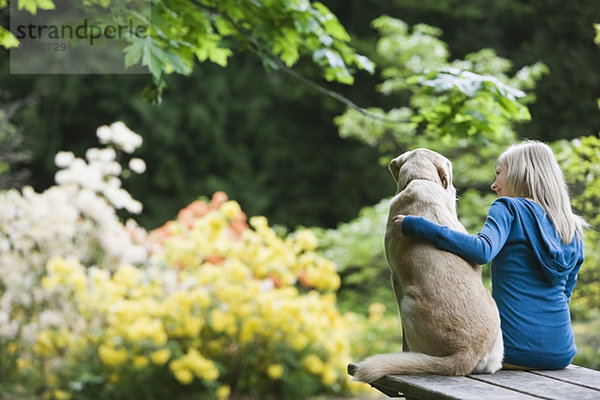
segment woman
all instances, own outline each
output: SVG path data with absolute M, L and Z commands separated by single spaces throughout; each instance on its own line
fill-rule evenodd
M 560 369 L 569 365 L 576 352 L 573 332 L 570 321 L 569 302 L 584 257 L 582 238 L 585 222 L 572 212 L 567 188 L 561 171 L 551 149 L 541 142 L 525 142 L 508 148 L 498 159 L 495 180 L 491 186 L 499 198 L 491 204 L 484 228 L 476 235 L 469 235 L 451 230 L 420 217 L 399 215 L 395 219 L 395 229 L 399 235 L 414 235 L 429 241 L 441 249 L 452 252 L 474 263 L 483 264 L 492 261 L 492 293 L 499 309 L 505 349 L 504 368 Z

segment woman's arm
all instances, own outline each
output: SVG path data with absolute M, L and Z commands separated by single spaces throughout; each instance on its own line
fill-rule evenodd
M 513 214 L 505 201 L 498 199 L 491 206 L 484 226 L 480 233 L 472 235 L 452 230 L 448 227 L 439 225 L 421 217 L 407 216 L 399 221 L 403 235 L 413 235 L 430 242 L 438 248 L 451 252 L 471 262 L 482 264 L 488 263 L 496 256 L 507 240 L 513 218 Z

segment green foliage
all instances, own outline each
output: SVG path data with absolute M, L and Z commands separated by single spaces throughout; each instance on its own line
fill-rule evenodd
M 458 214 L 468 230 L 474 233 L 481 229 L 488 209 L 494 197 L 489 188 L 498 154 L 517 139 L 512 124 L 530 119 L 526 104 L 534 99 L 524 91 L 533 89 L 536 82 L 547 70 L 543 64 L 536 64 L 522 69 L 511 77 L 507 73 L 512 65 L 509 60 L 499 57 L 490 48 L 468 55 L 462 60 L 450 61 L 446 43 L 439 39 L 442 33 L 439 29 L 422 24 L 410 28 L 402 21 L 388 17 L 380 17 L 372 23 L 382 35 L 377 44 L 378 63 L 382 68 L 383 81 L 377 88 L 387 96 L 392 96 L 405 104 L 388 111 L 377 107 L 368 108 L 378 119 L 366 116 L 353 109 L 335 119 L 342 137 L 356 138 L 379 150 L 383 165 L 400 153 L 411 148 L 424 147 L 440 152 L 454 162 L 454 183 L 459 193 Z M 342 304 L 350 309 L 362 309 L 366 303 L 365 297 L 384 302 L 390 309 L 395 303 L 382 244 L 387 210 L 387 200 L 375 206 L 364 209 L 356 220 L 338 226 L 337 230 L 319 231 L 322 252 L 339 264 L 342 286 L 339 297 Z M 485 279 L 489 285 L 489 268 L 485 267 Z M 345 295 L 345 290 L 353 290 L 354 294 Z M 394 182 L 388 177 L 391 191 Z
M 592 315 L 589 321 L 574 323 L 574 329 L 578 351 L 574 359 L 573 364 L 585 366 L 593 369 L 600 370 L 600 337 L 598 333 L 600 330 L 600 316 L 597 312 Z
M 80 154 L 95 143 L 94 128 L 113 120 L 122 120 L 133 129 L 144 134 L 144 144 L 138 154 L 147 161 L 148 173 L 143 176 L 130 176 L 123 183 L 137 199 L 144 199 L 144 210 L 139 220 L 146 228 L 155 227 L 175 215 L 179 209 L 199 196 L 223 190 L 240 201 L 249 215 L 268 215 L 272 222 L 292 228 L 298 225 L 330 227 L 354 217 L 365 204 L 373 204 L 392 192 L 386 186 L 390 174 L 379 166 L 377 152 L 353 140 L 340 140 L 330 119 L 342 109 L 335 102 L 277 74 L 265 74 L 261 66 L 244 55 L 233 60 L 226 70 L 208 62 L 198 66 L 190 77 L 172 75 L 167 78 L 170 89 L 159 106 L 144 102 L 138 95 L 146 83 L 144 76 L 40 76 L 32 80 L 30 76 L 0 75 L 0 85 L 16 99 L 35 97 L 35 101 L 26 102 L 15 120 L 24 135 L 26 147 L 31 153 L 32 186 L 41 191 L 52 184 L 55 170 L 53 154 L 60 150 L 68 150 Z
M 10 122 L 6 112 L 0 109 L 0 189 L 4 189 L 12 187 L 21 187 L 24 183 L 31 173 L 25 166 L 30 159 L 30 153 L 24 149 L 23 142 L 23 138 L 20 131 Z
M 378 86 L 381 92 L 404 100 L 404 104 L 388 111 L 373 107 L 369 111 L 380 116 L 380 120 L 369 120 L 357 111 L 350 110 L 335 120 L 342 137 L 355 137 L 372 146 L 377 146 L 385 161 L 408 148 L 417 147 L 442 147 L 448 149 L 464 148 L 470 145 L 482 146 L 492 143 L 503 145 L 515 139 L 512 123 L 525 121 L 530 118 L 525 104 L 531 101 L 521 89 L 531 89 L 536 81 L 547 71 L 541 63 L 522 69 L 510 78 L 506 73 L 511 67 L 510 61 L 496 56 L 492 50 L 486 49 L 468 55 L 462 60 L 450 61 L 447 45 L 438 38 L 442 34 L 439 29 L 421 24 L 414 26 L 411 30 L 404 22 L 388 17 L 382 17 L 372 22 L 381 34 L 377 47 L 384 81 Z
M 541 77 L 548 71 L 541 62 L 522 68 L 511 76 L 507 73 L 513 66 L 509 60 L 497 56 L 493 50 L 485 49 L 467 55 L 462 59 L 449 61 L 448 45 L 440 39 L 441 33 L 439 29 L 422 24 L 410 28 L 402 21 L 388 17 L 380 17 L 372 23 L 381 34 L 378 44 L 378 63 L 382 68 L 383 81 L 377 88 L 385 95 L 402 102 L 388 111 L 378 107 L 369 107 L 369 111 L 381 119 L 369 118 L 352 109 L 335 119 L 342 137 L 353 137 L 379 150 L 382 164 L 386 164 L 391 158 L 411 148 L 426 147 L 444 154 L 454 162 L 454 182 L 460 193 L 472 189 L 489 194 L 489 184 L 492 180 L 496 159 L 503 149 L 516 140 L 515 123 L 526 121 L 530 118 L 526 105 L 535 99 L 530 92 Z
M 158 98 L 165 86 L 164 76 L 171 73 L 189 75 L 197 62 L 209 61 L 224 67 L 232 55 L 239 50 L 249 50 L 258 55 L 266 68 L 279 69 L 279 62 L 289 66 L 296 64 L 300 57 L 310 56 L 315 64 L 321 69 L 326 80 L 353 84 L 353 69 L 373 71 L 374 65 L 369 59 L 356 53 L 349 45 L 350 37 L 335 15 L 323 3 L 304 0 L 239 1 L 201 1 L 155 0 L 151 2 L 151 15 L 147 16 L 135 7 L 150 7 L 150 3 L 131 3 L 124 7 L 115 0 L 107 0 L 99 3 L 82 1 L 82 10 L 92 15 L 98 6 L 111 12 L 107 22 L 131 21 L 150 28 L 150 35 L 130 35 L 126 40 L 130 43 L 124 50 L 124 66 L 129 67 L 140 64 L 148 68 L 153 78 L 153 87 L 145 93 Z M 53 0 L 19 0 L 19 9 L 25 9 L 34 15 L 38 9 L 50 10 L 54 8 Z M 0 43 L 7 48 L 14 45 L 15 37 L 3 30 Z
M 37 14 L 38 9 L 43 10 L 53 10 L 55 6 L 52 0 L 18 0 L 17 9 L 20 10 L 24 9 L 33 15 Z M 19 41 L 9 30 L 2 26 L 0 26 L 0 45 L 6 49 L 19 46 Z M 0 9 L 4 8 L 8 6 L 8 0 L 0 0 Z
M 519 136 L 549 141 L 565 138 L 573 138 L 588 134 L 589 128 L 600 124 L 600 116 L 592 104 L 599 95 L 600 79 L 597 72 L 600 61 L 600 52 L 593 49 L 593 24 L 600 22 L 600 9 L 596 0 L 585 0 L 569 3 L 558 0 L 550 0 L 543 2 L 525 2 L 518 0 L 494 0 L 483 2 L 479 0 L 451 1 L 421 0 L 394 1 L 395 9 L 388 15 L 401 15 L 404 20 L 412 24 L 425 22 L 439 27 L 444 31 L 444 37 L 453 53 L 459 57 L 485 46 L 495 49 L 497 53 L 513 61 L 516 69 L 540 60 L 548 66 L 550 73 L 537 86 L 537 102 L 531 105 L 532 122 L 518 128 Z
M 370 302 L 365 301 L 365 298 L 384 303 L 388 309 L 396 310 L 396 301 L 391 289 L 390 273 L 385 256 L 383 246 L 389 199 L 385 199 L 376 205 L 362 209 L 357 217 L 347 223 L 341 224 L 335 229 L 312 228 L 319 241 L 319 251 L 323 256 L 336 261 L 338 272 L 342 280 L 338 298 L 342 309 L 366 314 Z M 390 175 L 390 187 L 392 182 Z

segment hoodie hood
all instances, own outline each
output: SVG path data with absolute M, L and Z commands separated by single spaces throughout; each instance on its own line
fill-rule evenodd
M 532 217 L 535 222 L 532 229 L 526 230 L 525 233 L 537 257 L 540 261 L 543 273 L 549 282 L 554 285 L 565 280 L 570 273 L 583 262 L 582 242 L 581 238 L 575 236 L 571 243 L 564 244 L 555 229 L 548 216 L 541 205 L 533 201 L 516 197 L 513 202 L 519 214 L 523 213 Z

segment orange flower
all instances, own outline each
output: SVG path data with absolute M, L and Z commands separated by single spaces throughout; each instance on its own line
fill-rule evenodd
M 275 288 L 279 289 L 280 288 L 284 285 L 280 276 L 274 274 L 270 274 L 269 277 L 269 278 L 273 283 Z
M 210 205 L 213 209 L 217 209 L 221 207 L 221 205 L 227 201 L 228 201 L 228 197 L 226 193 L 222 191 L 218 191 L 214 193 L 210 203 Z
M 194 224 L 196 219 L 204 216 L 210 211 L 210 207 L 205 203 L 201 201 L 196 200 L 184 208 L 179 211 L 177 219 L 183 224 L 189 228 L 192 228 Z
M 236 218 L 236 219 L 231 222 L 229 226 L 230 228 L 229 232 L 229 237 L 234 240 L 239 239 L 243 232 L 249 229 L 247 222 L 247 218 L 245 212 L 240 212 Z
M 225 261 L 225 257 L 222 256 L 217 254 L 212 254 L 214 255 L 208 256 L 205 260 L 205 261 L 214 265 L 220 265 Z
M 298 279 L 301 285 L 306 288 L 309 288 L 313 286 L 309 281 L 308 274 L 306 270 L 301 270 L 298 275 Z
M 210 211 L 210 208 L 205 202 L 197 200 L 189 204 L 185 209 L 191 210 L 190 211 L 197 217 L 201 217 L 205 215 Z
M 153 244 L 157 244 L 161 245 L 165 243 L 168 239 L 174 235 L 176 231 L 174 221 L 168 221 L 162 226 L 151 231 L 148 236 L 148 241 Z

